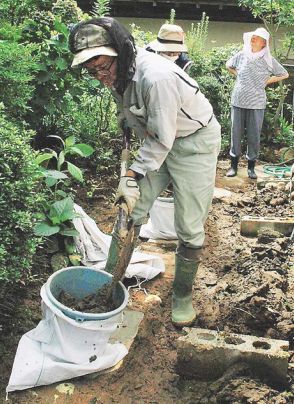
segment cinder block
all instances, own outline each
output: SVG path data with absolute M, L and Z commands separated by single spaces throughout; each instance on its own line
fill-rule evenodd
M 246 236 L 256 237 L 259 230 L 265 228 L 269 228 L 287 236 L 291 235 L 294 225 L 294 216 L 285 218 L 277 217 L 268 217 L 248 216 L 244 216 L 241 220 L 241 226 L 240 231 L 241 235 Z
M 287 373 L 289 352 L 289 341 L 262 338 L 246 335 L 227 333 L 198 328 L 188 328 L 186 336 L 180 337 L 177 341 L 177 369 L 178 373 L 185 376 L 202 380 L 213 380 L 219 378 L 229 367 L 238 362 L 245 362 L 251 366 L 258 374 L 273 377 L 280 383 L 285 383 Z

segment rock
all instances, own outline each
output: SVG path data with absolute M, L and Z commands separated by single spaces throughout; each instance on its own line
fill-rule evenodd
M 63 383 L 56 386 L 56 389 L 59 393 L 69 395 L 69 396 L 73 394 L 74 393 L 75 385 L 70 383 Z
M 284 204 L 285 200 L 284 198 L 278 197 L 276 198 L 275 198 L 270 201 L 270 205 L 272 206 L 276 206 Z
M 51 266 L 53 271 L 56 272 L 56 271 L 67 267 L 69 263 L 69 259 L 68 256 L 61 252 L 58 252 L 51 257 Z
M 160 297 L 156 295 L 151 294 L 149 295 L 145 298 L 144 303 L 149 304 L 161 304 L 162 302 L 161 298 Z
M 273 182 L 269 182 L 267 183 L 266 183 L 264 188 L 268 190 L 278 189 L 276 188 L 278 188 L 278 184 Z

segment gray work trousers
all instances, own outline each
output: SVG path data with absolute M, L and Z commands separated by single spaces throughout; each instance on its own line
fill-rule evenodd
M 231 106 L 231 142 L 230 155 L 233 157 L 239 157 L 241 154 L 241 141 L 246 129 L 247 143 L 247 148 L 246 159 L 255 161 L 258 157 L 260 148 L 260 137 L 264 116 L 264 109 L 247 109 Z
M 212 200 L 215 182 L 217 158 L 220 150 L 221 136 L 220 125 L 214 117 L 207 126 L 186 137 L 176 138 L 172 148 L 162 166 L 156 171 L 148 172 L 144 178 L 138 182 L 140 189 L 140 197 L 131 215 L 135 225 L 142 224 L 144 220 L 155 200 L 171 181 L 173 185 L 175 216 L 175 228 L 179 241 L 179 243 L 189 248 L 200 248 L 203 244 L 205 235 L 204 230 L 204 225 Z

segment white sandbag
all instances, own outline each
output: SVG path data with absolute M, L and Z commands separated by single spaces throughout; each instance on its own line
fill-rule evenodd
M 21 339 L 18 346 L 9 383 L 6 390 L 8 392 L 46 385 L 106 369 L 115 365 L 128 353 L 128 349 L 121 343 L 108 344 L 110 336 L 117 330 L 118 325 L 122 323 L 122 313 L 106 320 L 77 322 L 66 316 L 50 302 L 46 294 L 44 285 L 41 290 L 43 318 L 36 328 L 26 333 Z
M 167 240 L 175 240 L 178 238 L 175 230 L 174 223 L 174 198 L 171 197 L 169 198 L 158 197 L 155 201 L 149 213 L 150 216 L 147 223 L 142 226 L 140 233 L 140 237 L 149 239 L 154 240 L 158 239 Z M 222 199 L 229 198 L 232 194 L 229 190 L 223 189 L 215 187 L 214 190 L 213 198 L 218 199 Z
M 111 236 L 107 235 L 100 231 L 95 221 L 88 216 L 81 207 L 75 204 L 74 206 L 75 210 L 80 216 L 80 217 L 73 220 L 74 225 L 80 236 L 75 237 L 75 243 L 78 250 L 82 256 L 82 263 L 86 266 L 98 269 L 104 269 L 111 241 Z M 153 278 L 160 273 L 165 271 L 165 266 L 162 258 L 154 255 L 135 251 L 132 257 L 130 264 L 126 270 L 125 277 L 130 278 L 134 276 L 148 280 Z
M 158 197 L 155 201 L 149 213 L 150 215 L 148 222 L 141 227 L 140 237 L 152 239 L 176 240 L 177 236 L 174 225 L 174 198 L 164 198 Z

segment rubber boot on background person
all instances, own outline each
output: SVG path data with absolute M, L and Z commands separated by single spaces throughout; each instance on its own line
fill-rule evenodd
M 191 325 L 194 321 L 196 317 L 196 312 L 192 303 L 192 297 L 193 285 L 200 261 L 200 259 L 202 248 L 196 249 L 181 247 L 177 249 L 175 256 L 175 276 L 173 284 L 172 305 L 172 322 L 175 326 L 182 327 Z
M 255 161 L 253 160 L 248 160 L 248 177 L 252 179 L 257 179 L 257 176 L 254 170 L 255 166 Z
M 233 177 L 237 175 L 238 167 L 239 157 L 236 157 L 230 156 L 231 160 L 231 166 L 229 170 L 227 171 L 226 176 L 229 177 Z

